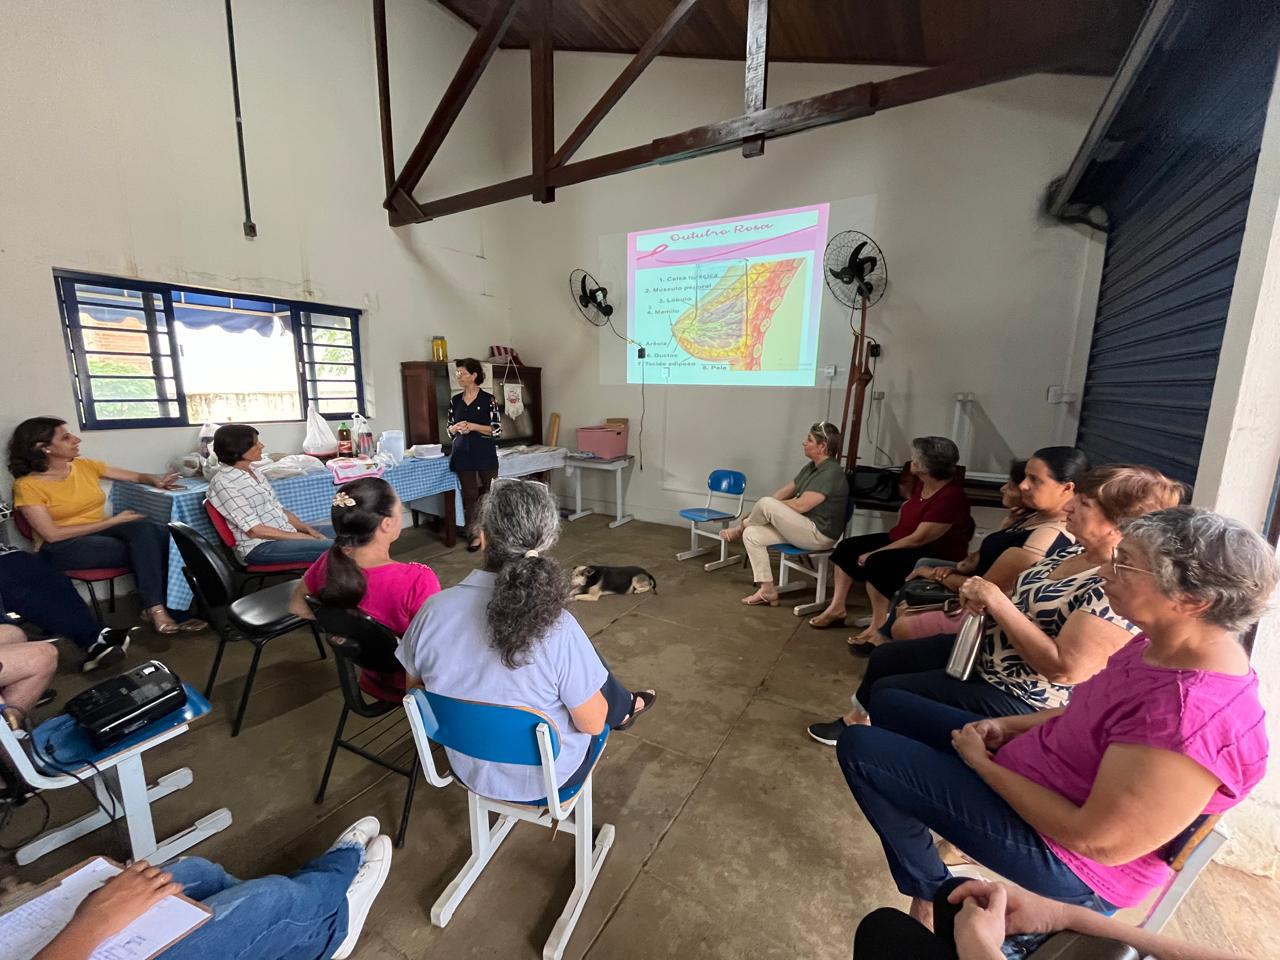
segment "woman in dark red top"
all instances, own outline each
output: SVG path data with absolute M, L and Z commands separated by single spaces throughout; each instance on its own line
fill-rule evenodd
M 888 532 L 845 538 L 834 548 L 835 584 L 830 605 L 809 623 L 820 629 L 845 623 L 847 594 L 855 581 L 864 583 L 872 607 L 871 623 L 862 633 L 848 640 L 855 653 L 868 653 L 880 638 L 878 631 L 889 615 L 890 599 L 901 587 L 918 560 L 928 557 L 951 560 L 964 559 L 974 530 L 969 501 L 961 482 L 955 476 L 960 453 L 952 440 L 942 437 L 920 437 L 912 441 L 913 455 L 910 468 L 914 478 L 911 496 L 901 507 L 897 524 Z

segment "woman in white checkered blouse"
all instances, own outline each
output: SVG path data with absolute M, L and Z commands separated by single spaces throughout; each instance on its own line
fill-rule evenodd
M 213 446 L 215 454 L 222 465 L 211 480 L 207 495 L 209 502 L 227 522 L 234 534 L 236 555 L 242 562 L 250 564 L 269 564 L 310 563 L 332 547 L 332 528 L 327 524 L 308 525 L 282 506 L 269 482 L 252 467 L 263 455 L 263 446 L 254 427 L 242 424 L 227 424 L 218 428 L 214 435 Z

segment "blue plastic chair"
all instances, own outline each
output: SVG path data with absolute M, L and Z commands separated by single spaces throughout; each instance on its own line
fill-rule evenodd
M 740 559 L 741 555 L 728 555 L 728 541 L 720 539 L 719 532 L 742 515 L 747 478 L 744 473 L 732 470 L 716 469 L 709 474 L 707 483 L 708 493 L 704 507 L 683 509 L 678 513 L 681 517 L 690 521 L 690 549 L 676 554 L 676 560 L 681 561 L 712 552 L 712 547 L 699 546 L 699 537 L 712 540 L 719 544 L 720 559 L 704 564 L 704 569 L 710 571 L 731 565 Z M 716 496 L 726 498 L 737 497 L 736 512 L 730 513 L 713 508 L 712 503 Z M 702 530 L 699 525 L 704 523 L 715 523 L 719 526 L 713 530 Z
M 422 767 L 429 782 L 436 787 L 448 787 L 456 778 L 438 772 L 432 750 L 432 743 L 483 761 L 542 767 L 545 797 L 523 804 L 484 797 L 458 781 L 467 791 L 472 854 L 431 908 L 431 922 L 443 929 L 516 822 L 522 820 L 557 830 L 562 822 L 571 821 L 575 840 L 575 886 L 543 949 L 543 960 L 560 960 L 616 834 L 612 824 L 602 824 L 593 844 L 592 809 L 592 777 L 610 732 L 607 727 L 592 740 L 587 754 L 592 768 L 581 784 L 561 789 L 554 764 L 561 751 L 561 737 L 553 721 L 543 713 L 527 708 L 462 700 L 415 688 L 403 700 Z M 498 816 L 491 825 L 490 812 Z
M 779 573 L 777 588 L 779 595 L 803 589 L 804 583 L 793 583 L 789 576 L 791 572 L 816 580 L 815 595 L 813 602 L 797 604 L 792 608 L 794 614 L 798 616 L 821 611 L 827 607 L 827 582 L 830 569 L 830 558 L 834 548 L 816 551 L 803 549 L 786 542 L 769 545 L 769 550 L 779 555 Z M 845 529 L 849 525 L 854 509 L 854 502 L 851 495 L 846 503 L 845 518 Z
M 233 816 L 225 806 L 201 818 L 191 826 L 162 841 L 156 839 L 150 804 L 193 783 L 191 768 L 176 769 L 148 785 L 143 767 L 143 753 L 186 732 L 192 722 L 210 713 L 210 703 L 190 685 L 184 684 L 188 703 L 104 749 L 93 746 L 82 729 L 65 713 L 41 723 L 32 733 L 33 751 L 30 757 L 6 723 L 0 722 L 0 750 L 27 785 L 37 791 L 79 787 L 90 783 L 101 806 L 71 822 L 38 835 L 16 851 L 15 861 L 22 866 L 98 829 L 115 819 L 125 818 L 133 860 L 144 859 L 159 865 L 230 825 Z

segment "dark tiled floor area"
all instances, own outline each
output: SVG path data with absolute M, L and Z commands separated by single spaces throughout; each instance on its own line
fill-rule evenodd
M 832 752 L 805 737 L 804 724 L 842 712 L 862 666 L 845 652 L 841 633 L 811 631 L 788 608 L 745 608 L 737 602 L 749 589 L 749 572 L 735 568 L 705 574 L 697 560 L 679 564 L 673 556 L 688 543 L 682 529 L 637 522 L 610 531 L 605 518 L 591 517 L 567 526 L 557 556 L 563 563 L 642 563 L 659 579 L 659 593 L 575 604 L 573 611 L 623 681 L 660 690 L 658 707 L 631 731 L 614 735 L 596 777 L 596 821 L 616 824 L 617 838 L 565 956 L 576 958 L 847 958 L 856 920 L 875 906 L 905 904 L 890 883 L 877 842 L 848 794 Z M 322 850 L 347 823 L 370 812 L 395 825 L 405 781 L 347 754 L 339 757 L 324 804 L 312 802 L 341 703 L 331 662 L 318 660 L 309 633 L 281 637 L 267 648 L 242 735 L 232 741 L 228 730 L 250 651 L 231 648 L 214 693 L 215 712 L 179 739 L 148 754 L 150 778 L 187 764 L 195 773 L 194 785 L 156 804 L 157 835 L 164 836 L 219 806 L 228 806 L 236 819 L 230 828 L 192 850 L 243 876 L 287 870 Z M 520 825 L 444 931 L 429 924 L 428 908 L 467 856 L 465 794 L 459 789 L 435 790 L 421 781 L 405 847 L 396 854 L 389 881 L 373 909 L 356 956 L 365 960 L 538 956 L 572 884 L 572 838 Z M 1280 956 L 1272 921 L 1280 904 L 1280 885 L 1214 865 L 1205 875 L 1169 931 L 1260 957 Z M 203 683 L 215 645 L 211 635 L 162 637 L 146 632 L 129 659 L 160 658 L 198 686 Z M 396 553 L 432 565 L 446 586 L 460 580 L 478 561 L 459 546 L 449 551 L 423 531 L 407 531 Z M 15 873 L 20 880 L 40 881 L 94 852 L 121 857 L 128 851 L 118 833 L 106 828 Z M 55 823 L 88 810 L 88 796 L 70 789 L 50 796 Z M 2 839 L 10 843 L 38 826 L 38 805 L 22 808 Z M 88 685 L 69 657 L 56 683 L 63 698 Z M 406 756 L 411 749 L 402 720 L 376 742 Z

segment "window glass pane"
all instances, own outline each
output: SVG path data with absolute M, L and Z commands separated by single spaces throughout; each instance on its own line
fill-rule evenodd
M 349 397 L 354 398 L 355 391 L 353 382 L 348 380 L 338 382 L 320 381 L 316 383 L 314 388 L 318 397 Z
M 86 358 L 89 373 L 97 375 L 134 375 L 151 377 L 153 373 L 153 365 L 150 357 L 142 356 L 115 356 L 92 354 L 88 354 Z
M 134 399 L 154 399 L 157 395 L 155 380 L 149 379 L 115 378 L 109 379 L 93 377 L 89 383 L 95 400 Z
M 110 329 L 140 331 L 146 331 L 145 314 L 140 310 L 127 309 L 80 303 L 77 317 L 82 326 L 106 327 Z
M 309 341 L 318 345 L 334 345 L 351 347 L 352 343 L 352 334 L 348 331 L 318 327 L 310 327 Z
M 334 400 L 322 399 L 318 400 L 317 405 L 319 411 L 323 414 L 351 414 L 356 408 L 356 400 L 352 398 Z
M 116 420 L 154 418 L 162 416 L 160 402 L 112 402 L 100 403 L 94 402 L 95 416 L 100 420 Z
M 79 283 L 75 287 L 77 300 L 83 301 L 89 301 L 141 308 L 143 295 L 138 291 Z
M 194 304 L 190 293 L 185 304 L 175 302 L 176 334 L 189 422 L 246 422 L 302 419 L 302 404 L 299 396 L 295 340 L 289 325 L 276 312 Z M 220 298 L 220 304 L 230 304 L 229 298 Z
M 355 366 L 346 364 L 316 363 L 313 367 L 314 378 L 326 380 L 343 380 L 355 382 Z
M 311 356 L 316 366 L 326 364 L 345 364 L 349 365 L 354 363 L 354 352 L 352 348 L 346 347 L 317 346 L 311 347 Z M 354 369 L 347 366 L 347 370 Z M 347 372 L 344 376 L 351 376 Z
M 351 329 L 351 319 L 347 317 L 329 314 L 308 313 L 304 313 L 303 317 L 311 324 L 318 327 L 326 327 L 347 330 Z
M 120 329 L 91 328 L 83 330 L 83 339 L 86 350 L 142 354 L 149 354 L 150 350 L 149 338 L 145 332 L 130 332 Z

